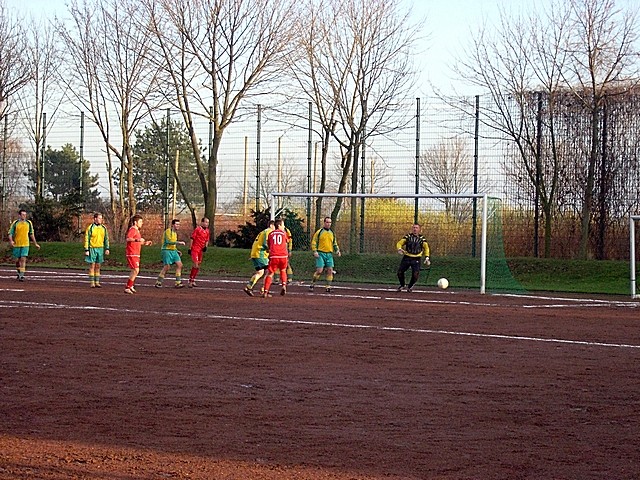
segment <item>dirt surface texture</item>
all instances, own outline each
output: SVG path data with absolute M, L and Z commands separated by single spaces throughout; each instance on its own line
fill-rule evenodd
M 125 273 L 102 274 L 102 289 L 90 288 L 86 272 L 28 268 L 25 282 L 17 282 L 13 268 L 3 266 L 0 270 L 0 479 L 239 479 L 289 480 L 456 479 L 640 479 L 640 304 L 626 298 L 594 298 L 551 295 L 501 295 L 419 286 L 412 293 L 395 291 L 395 286 L 335 285 L 330 294 L 320 284 L 312 293 L 306 285 L 292 285 L 283 297 L 275 285 L 272 298 L 248 297 L 242 279 L 201 278 L 196 288 L 174 289 L 168 278 L 161 290 L 153 287 L 154 277 L 141 275 L 133 295 L 124 294 Z

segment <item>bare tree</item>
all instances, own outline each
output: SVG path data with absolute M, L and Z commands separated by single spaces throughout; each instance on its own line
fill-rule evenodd
M 472 44 L 466 54 L 466 58 L 457 60 L 456 72 L 489 93 L 490 103 L 484 106 L 487 111 L 482 117 L 483 123 L 502 137 L 510 140 L 518 153 L 517 157 L 507 156 L 517 162 L 517 167 L 504 166 L 508 175 L 511 171 L 515 178 L 525 178 L 529 183 L 544 213 L 545 224 L 544 235 L 544 257 L 550 256 L 553 217 L 563 160 L 558 150 L 556 125 L 557 103 L 566 96 L 567 90 L 563 87 L 562 74 L 566 60 L 566 48 L 570 33 L 570 15 L 564 3 L 559 1 L 546 10 L 541 10 L 534 13 L 510 16 L 501 10 L 499 23 L 495 28 L 483 27 L 474 36 Z M 474 104 L 468 103 L 469 109 L 475 108 Z
M 32 20 L 29 24 L 28 33 L 29 45 L 23 54 L 32 65 L 33 74 L 29 81 L 17 96 L 23 118 L 35 156 L 35 164 L 36 180 L 35 191 L 39 195 L 43 192 L 42 163 L 42 154 L 46 145 L 43 145 L 44 139 L 44 127 L 51 127 L 62 100 L 62 93 L 57 82 L 57 77 L 61 62 L 61 53 L 54 26 L 49 23 Z M 47 125 L 44 125 L 46 112 L 48 116 Z
M 181 112 L 186 126 L 189 130 L 205 205 L 205 215 L 213 220 L 217 207 L 217 188 L 218 152 L 225 131 L 237 115 L 241 104 L 255 95 L 268 89 L 272 81 L 281 74 L 283 59 L 291 49 L 296 17 L 293 0 L 196 0 L 189 2 L 178 0 L 147 0 L 146 4 L 151 22 L 150 32 L 154 39 L 156 53 L 161 60 L 169 88 L 165 93 L 167 101 Z M 202 156 L 195 130 L 195 122 L 198 117 L 208 119 L 212 122 L 213 137 L 208 160 Z
M 365 160 L 365 188 L 364 193 L 370 194 L 377 193 L 390 187 L 393 181 L 393 176 L 387 163 L 379 156 L 369 154 Z M 329 189 L 337 191 L 343 176 L 343 170 L 341 162 L 341 158 L 338 154 L 330 158 L 331 167 L 328 173 L 326 184 Z M 349 177 L 346 184 L 347 191 L 351 191 L 351 183 L 352 179 Z M 360 181 L 362 184 L 362 175 Z
M 121 224 L 126 226 L 126 219 L 136 211 L 133 177 L 132 137 L 156 97 L 157 83 L 157 71 L 149 56 L 150 40 L 145 23 L 146 17 L 139 3 L 135 0 L 87 0 L 80 4 L 74 0 L 69 6 L 72 19 L 72 27 L 58 26 L 65 45 L 68 67 L 61 77 L 76 107 L 89 113 L 90 119 L 99 129 L 107 150 L 107 168 L 110 185 L 111 206 L 114 214 L 119 213 Z M 115 171 L 112 155 L 119 161 L 119 174 L 118 193 L 116 196 L 113 176 Z M 112 118 L 117 119 L 118 129 L 116 134 L 112 134 Z M 145 28 L 140 28 L 141 21 Z
M 572 16 L 570 43 L 567 45 L 568 59 L 568 68 L 563 71 L 564 78 L 573 92 L 590 114 L 590 146 L 587 159 L 581 217 L 580 257 L 586 259 L 592 213 L 594 184 L 599 151 L 600 127 L 600 114 L 606 95 L 629 91 L 630 80 L 637 78 L 637 58 L 638 22 L 637 11 L 617 9 L 614 0 L 569 0 L 569 6 Z
M 291 161 L 286 161 L 278 167 L 274 161 L 265 164 L 261 169 L 260 196 L 262 206 L 263 204 L 268 208 L 274 208 L 271 204 L 271 193 L 276 192 L 301 191 L 301 187 L 305 182 L 305 178 L 295 162 Z M 255 185 L 250 186 L 250 196 L 255 197 Z M 281 207 L 282 198 L 276 199 L 277 205 L 275 205 L 276 209 Z
M 4 0 L 0 0 L 0 121 L 9 110 L 9 102 L 12 96 L 28 83 L 33 76 L 33 70 L 28 58 L 24 54 L 28 45 L 22 21 L 15 16 L 7 7 Z
M 392 183 L 392 174 L 389 166 L 382 157 L 369 155 L 369 170 L 365 177 L 368 179 L 368 188 L 366 188 L 365 193 L 373 194 L 389 188 Z
M 374 0 L 367 2 L 356 0 L 328 0 L 324 2 L 309 1 L 305 7 L 304 33 L 299 38 L 300 54 L 291 65 L 293 74 L 303 92 L 314 103 L 322 128 L 322 174 L 319 192 L 325 192 L 329 141 L 337 141 L 341 154 L 341 177 L 337 192 L 344 193 L 350 180 L 352 193 L 358 193 L 359 151 L 369 137 L 386 133 L 396 128 L 390 117 L 412 85 L 414 78 L 411 60 L 411 52 L 418 35 L 419 22 L 412 21 L 407 11 L 403 13 L 398 0 Z M 351 229 L 351 243 L 353 248 L 356 240 L 357 211 L 352 208 Z M 342 199 L 338 199 L 331 215 L 335 220 L 340 210 Z M 316 211 L 322 211 L 318 203 Z
M 444 140 L 431 148 L 425 150 L 421 155 L 419 161 L 420 171 L 424 173 L 421 177 L 421 184 L 428 194 L 461 194 L 473 191 L 474 177 L 474 160 L 468 146 L 461 137 L 455 137 L 450 139 Z M 467 219 L 470 210 L 465 208 L 466 202 L 462 202 L 458 199 L 444 198 L 442 202 L 445 208 L 445 213 L 461 222 Z

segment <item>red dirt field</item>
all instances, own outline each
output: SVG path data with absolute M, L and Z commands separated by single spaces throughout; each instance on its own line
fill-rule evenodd
M 202 279 L 196 289 L 152 288 L 152 277 L 141 278 L 136 295 L 124 295 L 125 274 L 103 274 L 103 289 L 90 289 L 84 272 L 28 269 L 26 282 L 17 282 L 10 267 L 1 267 L 0 278 L 0 479 L 265 479 L 371 480 L 376 479 L 635 479 L 640 478 L 640 304 L 623 298 L 578 299 L 482 295 L 472 292 L 423 290 L 412 293 L 396 293 L 393 287 L 337 286 L 331 294 L 293 285 L 285 297 L 251 298 L 243 293 L 240 279 Z

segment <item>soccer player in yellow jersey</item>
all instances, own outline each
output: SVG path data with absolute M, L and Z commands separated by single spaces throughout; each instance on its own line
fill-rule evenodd
M 264 274 L 269 262 L 269 253 L 267 245 L 267 238 L 269 233 L 274 230 L 275 221 L 271 219 L 267 228 L 259 233 L 253 243 L 250 256 L 255 272 L 246 286 L 245 286 L 244 291 L 248 296 L 253 296 L 253 289 L 255 285 Z
M 12 248 L 12 255 L 16 258 L 17 280 L 24 281 L 26 266 L 26 262 L 29 251 L 30 239 L 38 250 L 40 247 L 36 240 L 33 225 L 31 221 L 27 219 L 27 211 L 21 208 L 18 213 L 18 219 L 11 224 L 8 234 L 9 242 Z
M 171 223 L 171 227 L 165 230 L 163 237 L 163 241 L 161 249 L 163 267 L 157 278 L 155 285 L 156 288 L 161 288 L 166 274 L 171 266 L 175 264 L 176 268 L 175 275 L 175 288 L 183 288 L 184 286 L 181 280 L 181 271 L 183 265 L 180 258 L 181 253 L 177 248 L 178 245 L 185 245 L 185 241 L 179 241 L 177 232 L 180 226 L 180 220 L 174 218 Z
M 316 231 L 312 238 L 311 245 L 312 251 L 315 258 L 316 267 L 309 290 L 313 292 L 316 281 L 319 280 L 324 270 L 327 282 L 326 292 L 330 294 L 334 273 L 334 265 L 333 252 L 338 256 L 342 256 L 334 233 L 331 229 L 332 221 L 330 217 L 325 217 L 323 227 Z
M 103 215 L 95 212 L 93 222 L 85 229 L 85 239 L 84 243 L 85 255 L 85 260 L 89 265 L 89 272 L 90 286 L 93 288 L 100 288 L 100 271 L 101 265 L 110 252 L 109 247 L 109 237 L 108 232 L 103 223 Z

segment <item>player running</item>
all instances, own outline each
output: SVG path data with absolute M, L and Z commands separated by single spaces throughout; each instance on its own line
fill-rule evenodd
M 286 295 L 287 286 L 287 268 L 289 255 L 288 242 L 288 236 L 284 228 L 283 220 L 279 219 L 275 221 L 275 229 L 268 234 L 267 239 L 267 247 L 269 251 L 269 256 L 268 273 L 264 281 L 263 299 L 269 297 L 269 292 L 273 279 L 275 273 L 279 271 L 282 285 L 280 295 Z
M 266 240 L 269 233 L 274 230 L 275 221 L 270 219 L 268 227 L 259 233 L 253 243 L 250 256 L 255 272 L 248 283 L 243 290 L 248 296 L 253 296 L 253 289 L 255 285 L 264 274 L 268 265 L 269 253 Z
M 193 264 L 190 273 L 188 285 L 191 289 L 196 286 L 195 280 L 199 271 L 203 258 L 203 253 L 206 252 L 210 238 L 209 219 L 204 216 L 201 220 L 200 225 L 196 227 L 192 233 L 188 252 L 191 257 Z

